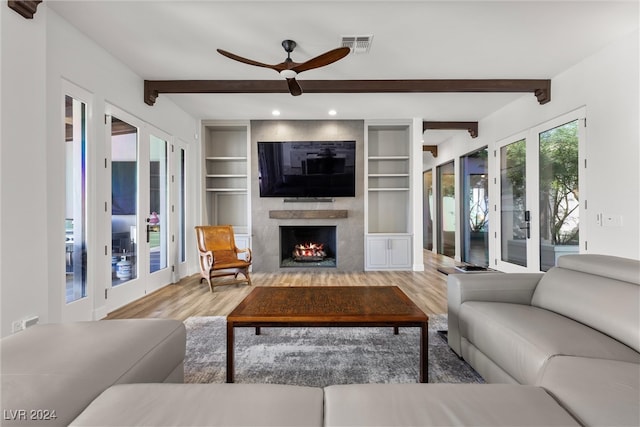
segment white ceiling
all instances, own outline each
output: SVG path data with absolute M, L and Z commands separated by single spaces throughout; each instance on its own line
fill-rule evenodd
M 247 79 L 280 79 L 275 71 L 239 63 L 217 54 L 219 48 L 262 62 L 273 64 L 281 62 L 287 56 L 280 44 L 283 39 L 294 39 L 298 45 L 292 55 L 294 61 L 301 62 L 338 46 L 342 35 L 374 35 L 369 54 L 352 54 L 329 66 L 301 73 L 298 79 L 304 90 L 304 80 L 379 79 L 550 79 L 618 38 L 638 28 L 639 16 L 638 1 L 461 1 L 148 1 L 76 1 L 48 0 L 47 5 L 146 80 L 202 79 L 207 80 Z M 417 117 L 438 121 L 473 121 L 481 119 L 522 95 L 517 94 L 306 94 L 296 97 L 286 94 L 221 94 L 159 95 L 157 103 L 168 97 L 198 119 L 272 119 L 271 110 L 281 110 L 280 119 L 326 119 L 329 108 L 338 111 L 334 119 L 405 118 Z M 533 102 L 537 102 L 533 94 L 527 94 Z

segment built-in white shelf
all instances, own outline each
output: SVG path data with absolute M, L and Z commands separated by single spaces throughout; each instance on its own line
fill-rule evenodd
M 410 175 L 411 159 L 410 155 L 411 139 L 411 124 L 402 124 L 368 123 L 366 127 L 365 144 L 366 173 L 365 188 L 366 201 L 365 206 L 365 270 L 402 270 L 411 268 L 411 239 L 410 231 L 411 197 L 411 182 Z
M 220 225 L 231 224 L 236 234 L 236 240 L 244 238 L 248 239 L 250 234 L 249 157 L 249 123 L 233 123 L 210 121 L 203 121 L 202 133 L 203 137 L 203 180 L 206 202 L 205 209 L 208 223 L 212 225 Z

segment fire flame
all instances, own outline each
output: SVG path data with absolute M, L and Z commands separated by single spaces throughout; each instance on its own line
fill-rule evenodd
M 324 248 L 324 244 L 320 243 L 314 243 L 305 243 L 296 245 L 293 255 L 296 257 L 325 257 L 326 253 L 323 248 Z

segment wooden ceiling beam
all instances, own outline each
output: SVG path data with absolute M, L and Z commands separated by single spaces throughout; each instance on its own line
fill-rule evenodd
M 42 3 L 42 0 L 7 0 L 8 7 L 15 11 L 25 18 L 28 19 L 33 19 L 39 4 Z
M 533 93 L 541 105 L 551 101 L 551 80 L 509 79 L 469 80 L 422 80 L 299 80 L 300 85 L 305 93 L 457 93 L 461 92 L 474 93 Z M 289 89 L 285 80 L 144 80 L 144 102 L 152 107 L 160 93 L 179 93 L 183 94 L 208 93 L 288 93 Z
M 423 145 L 422 149 L 424 153 L 425 152 L 429 152 L 434 156 L 432 157 L 436 158 L 438 154 L 438 146 L 436 145 Z
M 448 122 L 442 121 L 423 121 L 423 132 L 427 130 L 467 130 L 472 138 L 476 138 L 478 135 L 478 122 L 465 122 L 459 121 L 455 122 L 449 121 Z

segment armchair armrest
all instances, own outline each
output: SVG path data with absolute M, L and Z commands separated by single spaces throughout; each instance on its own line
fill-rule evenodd
M 245 259 L 247 262 L 251 262 L 252 258 L 252 253 L 250 248 L 246 248 L 240 249 L 236 248 L 236 252 L 237 254 L 242 253 L 247 253 Z
M 198 252 L 199 252 L 201 272 L 204 278 L 204 274 L 209 274 L 214 263 L 214 257 L 212 251 L 203 251 L 199 249 Z
M 459 324 L 459 314 L 460 306 L 466 301 L 480 301 L 501 302 L 530 305 L 533 294 L 538 283 L 542 277 L 544 273 L 469 273 L 465 274 L 449 274 L 447 281 L 448 323 L 448 344 L 457 354 L 461 356 Z

